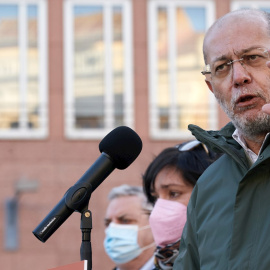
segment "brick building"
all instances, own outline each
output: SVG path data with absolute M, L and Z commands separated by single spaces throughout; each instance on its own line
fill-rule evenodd
M 0 176 L 0 252 L 1 270 L 43 270 L 79 261 L 81 240 L 80 213 L 74 212 L 46 243 L 42 243 L 33 236 L 32 231 L 62 197 L 68 188 L 74 184 L 100 155 L 98 146 L 103 137 L 115 127 L 125 125 L 134 129 L 143 140 L 143 150 L 133 164 L 125 170 L 115 170 L 92 194 L 89 205 L 93 215 L 92 244 L 93 270 L 113 269 L 113 264 L 103 250 L 104 227 L 103 219 L 108 201 L 106 196 L 112 187 L 125 183 L 140 185 L 142 174 L 152 158 L 164 148 L 193 138 L 187 130 L 188 123 L 197 124 L 207 129 L 217 129 L 229 122 L 208 90 L 200 73 L 204 64 L 201 50 L 204 33 L 214 20 L 231 10 L 244 7 L 252 7 L 270 10 L 270 1 L 184 0 L 0 0 Z

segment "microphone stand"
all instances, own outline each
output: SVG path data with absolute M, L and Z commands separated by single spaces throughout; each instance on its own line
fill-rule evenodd
M 87 260 L 87 270 L 92 270 L 92 256 L 91 239 L 92 219 L 92 212 L 87 209 L 81 213 L 81 226 L 80 226 L 82 233 L 82 241 L 80 251 L 81 260 Z
M 91 184 L 85 183 L 77 183 L 68 190 L 65 195 L 65 203 L 69 208 L 73 210 L 81 213 L 81 223 L 80 227 L 82 234 L 82 241 L 80 249 L 80 254 L 81 260 L 87 260 L 87 270 L 92 270 L 92 255 L 91 240 L 92 218 L 92 213 L 88 210 L 88 206 L 92 191 L 92 187 Z

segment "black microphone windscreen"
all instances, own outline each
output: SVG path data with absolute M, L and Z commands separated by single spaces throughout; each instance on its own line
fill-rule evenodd
M 125 126 L 119 126 L 106 135 L 100 143 L 99 145 L 99 149 L 101 153 L 103 152 L 109 155 L 117 169 L 126 169 L 137 157 L 140 153 L 142 149 L 142 142 L 140 138 L 137 133 L 130 128 Z

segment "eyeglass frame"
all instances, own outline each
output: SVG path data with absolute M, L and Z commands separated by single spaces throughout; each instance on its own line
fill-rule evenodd
M 233 63 L 238 62 L 242 65 L 244 64 L 242 63 L 241 62 L 242 61 L 244 60 L 243 56 L 246 54 L 244 52 L 241 57 L 241 58 L 234 60 L 230 60 L 226 63 L 223 64 L 233 67 Z M 211 68 L 210 64 L 206 64 L 208 65 L 205 65 L 205 70 L 201 71 L 201 74 L 205 76 L 209 74 L 209 75 L 213 74 L 211 72 Z M 267 48 L 259 47 L 257 48 L 252 48 L 255 49 L 260 49 L 264 50 L 263 53 L 267 53 L 267 58 L 270 58 L 270 56 Z

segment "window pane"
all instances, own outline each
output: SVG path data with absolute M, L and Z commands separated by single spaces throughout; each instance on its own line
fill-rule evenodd
M 206 129 L 212 129 L 216 127 L 217 120 L 215 101 L 210 96 L 210 92 L 207 87 L 201 74 L 201 71 L 204 65 L 202 49 L 203 38 L 207 28 L 214 21 L 214 6 L 213 2 L 209 1 L 200 2 L 196 1 L 179 1 L 149 1 L 149 42 L 150 68 L 149 72 L 150 80 L 150 122 L 151 134 L 153 138 L 164 139 L 186 138 L 190 134 L 188 130 L 188 123 L 196 124 Z
M 159 124 L 159 128 L 164 129 L 169 129 L 169 109 L 170 103 L 169 82 L 169 72 L 168 67 L 169 69 L 168 54 L 168 45 L 169 47 L 168 40 L 169 36 L 168 31 L 168 20 L 167 9 L 163 8 L 158 8 L 158 33 L 157 37 L 158 63 L 157 86 L 158 106 Z
M 206 27 L 205 24 L 206 21 L 205 8 L 196 7 L 192 8 L 177 8 L 176 13 L 176 17 L 177 55 L 177 111 L 178 129 L 187 129 L 188 124 L 193 123 L 205 128 L 209 128 L 209 109 L 210 105 L 209 94 L 207 91 L 203 91 L 201 86 L 203 82 L 200 72 L 204 64 L 202 50 L 203 39 Z
M 103 8 L 100 6 L 76 6 L 74 9 L 74 87 L 75 113 L 76 117 L 75 122 L 76 128 L 104 128 L 104 54 L 105 56 L 103 25 Z
M 113 60 L 112 58 L 113 72 L 113 82 L 114 104 L 114 121 L 116 126 L 124 125 L 124 114 L 123 101 L 124 103 L 123 96 L 123 91 L 124 85 L 123 86 L 124 53 L 123 39 L 122 26 L 123 28 L 122 21 L 122 7 L 113 7 L 113 43 L 112 52 Z
M 27 100 L 27 110 L 28 122 L 29 128 L 40 128 L 39 121 L 40 114 L 39 109 L 39 84 L 38 86 L 39 78 L 39 73 L 38 75 L 39 67 L 39 61 L 38 38 L 38 33 L 37 10 L 37 6 L 33 5 L 29 5 L 27 10 L 28 24 L 28 50 L 27 61 L 28 65 L 27 72 L 28 83 Z
M 176 26 L 176 32 L 174 33 L 176 37 L 176 72 L 177 80 L 176 84 L 177 90 L 177 105 L 176 109 L 177 117 L 177 128 L 186 130 L 189 123 L 196 123 L 204 128 L 208 128 L 209 108 L 209 100 L 208 93 L 201 91 L 202 78 L 200 72 L 200 70 L 203 65 L 203 57 L 201 49 L 205 30 L 205 8 L 179 8 L 175 9 L 176 15 L 176 21 L 174 22 Z M 158 75 L 157 88 L 158 102 L 159 128 L 164 129 L 169 129 L 170 113 L 169 109 L 171 105 L 171 100 L 169 71 L 169 35 L 168 8 L 158 8 Z
M 26 0 L 24 1 L 12 1 L 12 4 L 2 2 L 0 5 L 0 139 L 35 138 L 44 138 L 47 134 L 47 49 L 46 12 L 46 2 L 42 0 Z
M 13 5 L 0 5 L 0 129 L 18 128 L 19 124 L 20 97 L 19 94 L 19 59 L 18 36 L 18 10 L 17 6 Z
M 65 1 L 65 88 L 66 134 L 69 138 L 76 139 L 83 138 L 85 139 L 100 138 L 106 134 L 114 127 L 122 125 L 132 126 L 133 122 L 133 100 L 132 63 L 132 46 L 131 39 L 132 35 L 131 22 L 131 2 L 126 0 L 108 1 L 107 0 L 91 1 L 87 4 L 81 4 L 76 0 Z

